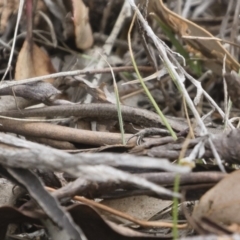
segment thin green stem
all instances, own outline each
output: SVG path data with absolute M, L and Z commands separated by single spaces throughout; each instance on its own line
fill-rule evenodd
M 142 78 L 137 66 L 133 55 L 131 43 L 131 39 L 130 35 L 133 25 L 133 24 L 135 17 L 134 17 L 129 29 L 128 36 L 128 41 L 130 53 L 131 59 L 137 75 L 140 82 L 144 90 L 150 101 L 166 127 L 170 133 L 172 137 L 173 137 L 176 141 L 177 137 L 176 133 L 175 133 L 165 117 L 158 106 L 144 82 L 143 78 Z
M 124 127 L 122 115 L 121 110 L 121 106 L 119 94 L 117 85 L 115 77 L 113 70 L 111 66 L 105 58 L 100 54 L 105 62 L 107 63 L 110 69 L 113 79 L 114 90 L 116 98 L 116 102 L 118 115 L 119 125 L 121 134 L 122 144 L 125 145 L 126 145 L 126 142 L 124 132 Z
M 178 205 L 179 203 L 178 198 L 174 197 L 173 200 L 173 207 L 172 211 L 173 219 L 173 226 L 172 230 L 173 238 L 175 240 L 178 238 L 178 230 L 177 226 L 178 222 Z M 180 179 L 180 175 L 178 174 L 176 174 L 174 182 L 174 192 L 177 193 L 179 192 Z
M 117 85 L 115 81 L 115 78 L 114 81 L 114 88 L 116 99 L 117 106 L 118 116 L 120 130 L 121 134 L 122 144 L 125 145 L 126 145 L 126 142 L 124 132 L 123 118 L 122 117 L 121 107 L 119 95 Z

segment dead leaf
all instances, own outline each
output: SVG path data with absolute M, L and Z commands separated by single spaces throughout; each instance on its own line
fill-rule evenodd
M 213 40 L 203 40 L 196 37 L 202 37 L 213 38 L 215 37 L 205 29 L 190 21 L 182 17 L 168 9 L 163 3 L 162 0 L 151 0 L 149 6 L 150 10 L 156 13 L 174 32 L 178 34 L 182 37 L 189 36 L 197 38 L 195 39 L 184 39 L 184 41 L 190 45 L 196 50 L 200 52 L 208 59 L 207 64 L 208 68 L 212 69 L 216 72 L 221 75 L 222 71 L 223 59 L 226 54 L 226 68 L 229 70 L 233 70 L 237 71 L 240 67 L 239 63 L 234 59 L 228 51 L 224 48 L 220 42 L 215 39 Z
M 48 55 L 40 48 L 36 44 L 32 43 L 27 40 L 26 39 L 18 56 L 15 73 L 15 79 L 18 80 L 34 77 L 42 76 L 50 74 L 55 72 L 54 68 Z M 35 100 L 43 102 L 48 102 L 50 98 L 59 94 L 60 93 L 52 84 L 54 81 L 53 77 L 45 80 L 45 82 L 41 82 L 35 83 L 28 85 L 24 85 L 16 86 L 13 90 L 17 96 L 23 97 L 27 99 Z M 12 89 L 6 89 L 6 93 L 12 95 Z
M 31 45 L 26 39 L 18 56 L 15 73 L 15 79 L 18 80 L 34 77 L 46 75 L 56 72 L 52 64 L 50 59 L 46 53 L 34 43 Z M 44 80 L 50 83 L 54 83 L 54 79 L 50 78 L 46 80 Z
M 86 236 L 90 240 L 100 239 L 109 240 L 128 240 L 133 239 L 140 240 L 149 239 L 147 240 L 163 239 L 163 236 L 155 236 L 153 233 L 152 235 L 139 232 L 133 230 L 122 226 L 117 225 L 112 222 L 106 221 L 100 216 L 96 210 L 89 206 L 82 204 L 77 205 L 69 206 L 68 210 L 74 220 L 76 224 L 78 224 L 83 231 Z
M 75 41 L 76 45 L 79 49 L 83 49 L 83 50 L 87 49 L 91 47 L 93 43 L 93 36 L 91 27 L 89 23 L 88 15 L 88 9 L 82 1 L 83 0 L 73 0 L 73 20 L 75 27 Z
M 192 215 L 194 219 L 199 220 L 205 216 L 212 219 L 216 222 L 221 222 L 228 225 L 233 223 L 240 224 L 240 216 L 238 213 L 240 209 L 240 187 L 239 183 L 240 179 L 240 169 L 230 174 L 222 180 L 214 187 L 207 192 L 200 200 L 199 204 L 196 206 Z
M 173 202 L 169 201 L 163 201 L 163 200 L 147 196 L 134 196 L 132 197 L 128 197 L 120 199 L 108 200 L 103 200 L 101 203 L 105 205 L 120 211 L 128 214 L 136 218 L 143 220 L 148 220 L 152 217 L 158 213 L 163 209 L 169 206 Z M 127 221 L 122 219 L 121 219 L 121 221 Z

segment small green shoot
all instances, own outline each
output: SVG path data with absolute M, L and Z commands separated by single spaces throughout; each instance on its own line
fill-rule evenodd
M 104 57 L 100 54 L 103 58 L 104 60 L 108 65 L 110 69 L 113 79 L 114 90 L 116 98 L 116 102 L 118 115 L 119 124 L 121 135 L 122 144 L 125 145 L 126 145 L 126 142 L 124 132 L 124 127 L 122 115 L 121 109 L 121 105 L 120 101 L 119 94 L 116 81 L 114 73 L 111 66 Z
M 189 64 L 190 68 L 198 77 L 202 75 L 202 68 L 200 62 L 201 61 L 190 59 L 189 54 L 182 45 L 176 38 L 172 31 L 156 14 L 152 13 L 150 15 L 154 17 L 154 18 L 157 22 L 166 36 L 167 36 L 173 45 L 176 49 L 176 51 L 180 54 L 185 58 L 187 63 Z
M 174 197 L 173 200 L 172 214 L 173 218 L 173 226 L 172 230 L 173 238 L 174 240 L 178 239 L 178 230 L 177 226 L 178 222 L 178 206 L 179 202 L 178 198 Z M 179 193 L 180 179 L 180 175 L 178 174 L 176 174 L 174 182 L 174 191 L 175 193 Z
M 132 62 L 139 80 L 142 86 L 145 91 L 145 92 L 153 106 L 168 130 L 173 138 L 174 138 L 176 141 L 177 137 L 176 133 L 175 133 L 165 117 L 158 106 L 144 82 L 143 77 L 142 79 L 140 72 L 139 74 L 138 68 L 133 55 L 131 43 L 131 33 L 136 16 L 136 14 L 135 14 L 131 23 L 128 33 L 128 40 L 129 50 Z

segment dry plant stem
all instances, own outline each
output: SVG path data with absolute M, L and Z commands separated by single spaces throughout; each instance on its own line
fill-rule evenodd
M 229 0 L 228 3 L 227 11 L 223 19 L 222 20 L 221 26 L 220 29 L 220 36 L 223 40 L 225 38 L 227 27 L 228 22 L 231 15 L 231 13 L 234 7 L 234 4 L 235 0 Z
M 111 52 L 113 45 L 113 44 L 119 33 L 125 21 L 129 14 L 129 8 L 127 0 L 125 0 L 120 13 L 119 14 L 118 19 L 117 19 L 112 31 L 102 48 L 102 55 L 104 55 L 107 57 Z M 97 75 L 96 75 L 92 82 L 93 84 L 97 86 L 101 77 L 101 74 Z M 98 63 L 96 67 L 94 68 L 99 69 L 100 69 L 104 67 L 104 63 L 105 63 L 103 59 L 101 59 Z
M 5 78 L 11 67 L 12 60 L 15 48 L 16 39 L 19 25 L 23 9 L 24 1 L 25 0 L 20 0 L 18 11 L 18 13 L 16 25 L 14 33 L 13 42 L 11 51 L 9 59 L 7 68 L 1 80 L 0 87 L 3 82 L 3 81 Z
M 159 221 L 153 222 L 155 221 L 146 221 L 133 217 L 132 216 L 120 211 L 114 209 L 109 207 L 102 204 L 86 198 L 78 196 L 76 196 L 72 198 L 75 199 L 73 200 L 79 201 L 93 207 L 95 207 L 102 210 L 112 214 L 114 215 L 130 221 L 141 226 L 142 227 L 163 227 L 172 228 L 173 226 L 173 224 L 168 222 Z M 179 224 L 176 226 L 180 229 L 184 229 L 187 228 L 188 224 Z M 45 187 L 49 192 L 53 192 L 57 190 L 54 189 L 49 187 Z
M 36 38 L 33 38 L 34 43 L 37 39 L 36 37 L 39 37 L 39 40 L 36 42 L 40 43 L 43 42 L 47 45 L 53 46 L 54 48 L 57 48 L 57 46 L 55 47 L 54 44 L 55 43 L 50 42 L 46 37 L 42 35 L 41 31 L 35 31 L 37 30 L 33 31 L 33 33 L 35 37 Z
M 123 96 L 119 98 L 123 101 L 128 98 L 132 97 L 141 93 L 144 93 L 144 89 L 141 88 L 141 89 L 136 90 L 131 92 L 131 93 L 125 95 L 121 95 Z M 152 88 L 149 88 L 149 92 L 150 91 L 154 90 L 154 87 L 150 87 Z
M 98 104 L 92 103 L 94 104 L 71 105 L 67 105 L 53 106 L 41 108 L 24 110 L 20 111 L 16 111 L 0 112 L 0 116 L 19 117 L 53 117 L 60 116 L 65 117 L 74 116 L 82 118 L 100 119 L 117 120 L 117 110 L 115 105 L 111 104 L 103 104 L 105 103 Z M 139 125 L 145 127 L 160 127 L 163 125 L 160 117 L 155 113 L 147 110 L 125 106 L 121 106 L 122 115 L 124 121 L 130 122 L 133 124 Z M 179 120 L 168 119 L 168 121 L 175 130 L 181 131 L 185 130 L 189 126 L 185 123 L 177 121 Z
M 101 54 L 107 57 L 108 57 L 112 50 L 113 44 L 119 33 L 124 23 L 126 18 L 130 15 L 130 11 L 129 6 L 127 0 L 125 0 L 121 10 L 111 33 L 107 40 L 102 48 L 102 50 Z M 95 75 L 92 82 L 93 86 L 95 86 L 99 85 L 99 82 L 102 75 L 100 74 L 96 75 Z M 100 59 L 98 62 L 97 66 L 94 66 L 95 69 L 99 69 L 103 68 L 105 63 L 103 59 Z M 92 96 L 88 94 L 86 99 L 85 102 L 86 103 L 90 103 L 92 100 Z
M 137 14 L 139 19 L 142 23 L 148 35 L 153 41 L 155 45 L 159 52 L 160 56 L 163 60 L 167 68 L 170 75 L 175 83 L 178 87 L 178 88 L 184 96 L 188 105 L 192 112 L 197 122 L 201 129 L 203 135 L 204 134 L 208 134 L 208 131 L 203 122 L 190 97 L 183 83 L 185 79 L 185 77 L 181 76 L 180 75 L 173 64 L 170 60 L 168 56 L 169 55 L 170 55 L 172 59 L 177 66 L 181 71 L 181 72 L 185 74 L 185 71 L 173 55 L 173 53 L 165 46 L 163 44 L 157 37 L 149 26 L 148 24 L 143 17 L 133 0 L 128 0 L 133 9 L 135 10 Z M 225 172 L 225 169 L 217 152 L 214 146 L 211 137 L 210 139 L 210 136 L 208 140 L 210 145 L 214 156 L 221 171 Z M 198 90 L 200 90 L 199 87 Z M 201 90 L 202 92 L 202 87 Z
M 100 146 L 117 144 L 121 144 L 122 142 L 121 134 L 119 133 L 99 132 L 77 129 L 56 125 L 45 123 L 31 123 L 21 122 L 13 120 L 9 120 L 1 119 L 0 122 L 1 126 L 0 127 L 0 131 L 5 132 L 10 132 L 18 134 L 29 137 L 44 138 L 61 141 L 73 142 L 85 144 L 89 144 L 95 146 Z M 137 138 L 135 138 L 128 144 L 135 144 Z M 125 134 L 126 140 L 132 136 L 129 134 Z
M 150 101 L 154 107 L 156 111 L 160 117 L 162 121 L 170 133 L 172 137 L 176 140 L 177 139 L 177 135 L 176 134 L 173 130 L 170 124 L 169 124 L 167 120 L 158 106 L 144 82 L 138 70 L 133 54 L 131 46 L 131 33 L 134 21 L 135 21 L 136 15 L 137 14 L 135 14 L 132 21 L 129 29 L 128 36 L 129 50 L 132 62 L 135 68 L 136 73 L 143 88 Z
M 187 18 L 190 14 L 191 7 L 195 6 L 194 5 L 194 2 L 191 0 L 186 0 L 184 5 L 183 6 L 182 12 L 181 14 L 177 13 L 180 15 L 185 18 Z
M 110 65 L 104 57 L 103 58 L 106 62 L 111 70 L 112 77 L 113 79 L 113 83 L 115 95 L 117 109 L 118 115 L 118 120 L 121 134 L 122 140 L 122 144 L 125 145 L 126 145 L 126 142 L 124 134 L 124 126 L 122 116 L 121 109 L 121 105 L 119 95 L 117 84 L 114 73 L 111 66 Z
M 183 96 L 183 104 L 185 113 L 187 120 L 187 121 L 189 128 L 189 133 L 191 138 L 195 138 L 193 128 L 191 124 L 190 118 L 189 117 L 188 110 L 186 104 L 185 98 Z
M 7 49 L 11 51 L 12 48 L 10 44 L 6 43 L 0 38 L 0 45 Z M 19 51 L 14 50 L 14 54 L 16 54 L 17 56 L 18 52 Z M 5 73 L 5 70 L 1 70 L 1 73 Z M 127 47 L 128 49 L 128 46 Z
M 201 124 L 201 128 L 205 130 L 205 133 L 207 133 L 207 131 L 200 117 L 193 104 L 191 99 L 186 91 L 185 86 L 183 85 L 181 77 L 179 75 L 173 66 L 173 65 L 167 55 L 167 52 L 165 47 L 156 36 L 153 32 L 151 28 L 150 28 L 145 20 L 142 16 L 140 12 L 136 6 L 133 0 L 129 0 L 129 1 L 133 8 L 136 12 L 140 21 L 141 21 L 146 31 L 149 36 L 154 42 L 161 55 L 162 58 L 166 65 L 167 65 L 170 76 L 177 82 L 178 86 L 183 93 L 188 104 L 197 120 L 198 120 L 199 124 Z
M 52 39 L 52 43 L 55 49 L 57 46 L 57 36 L 56 36 L 53 24 L 49 17 L 44 12 L 40 11 L 39 12 L 40 16 L 44 19 L 49 27 L 49 30 L 51 34 L 50 35 Z
M 202 92 L 203 94 L 212 106 L 217 110 L 220 115 L 221 115 L 222 119 L 225 119 L 225 114 L 222 110 L 216 103 L 212 98 L 206 91 L 202 89 Z M 185 71 L 184 73 L 189 80 L 197 87 L 198 87 L 197 84 L 198 84 L 196 80 L 189 74 Z M 232 124 L 227 118 L 226 121 L 228 125 L 231 129 L 235 129 L 235 128 Z
M 168 222 L 163 222 L 157 221 L 159 222 L 150 221 L 146 221 L 132 217 L 132 216 L 114 209 L 107 206 L 105 206 L 92 200 L 87 199 L 83 197 L 77 196 L 76 195 L 73 199 L 77 201 L 79 201 L 86 204 L 97 208 L 110 213 L 114 215 L 130 221 L 141 226 L 142 227 L 163 227 L 172 228 L 173 224 Z M 177 228 L 182 229 L 186 229 L 188 226 L 188 224 L 179 224 L 178 223 Z
M 26 11 L 27 28 L 27 33 L 26 40 L 28 41 L 30 46 L 29 49 L 30 53 L 32 50 L 32 42 L 33 44 L 32 40 L 33 32 L 32 33 L 33 27 L 33 13 L 32 15 L 33 9 L 33 0 L 27 0 L 25 1 Z
M 231 41 L 225 40 L 226 39 L 222 39 L 215 37 L 204 37 L 198 36 L 200 37 L 196 36 L 182 36 L 182 38 L 189 39 L 194 39 L 199 40 L 197 39 L 202 40 L 208 40 L 208 41 L 210 40 L 217 41 L 225 43 L 227 43 L 236 47 L 240 48 L 240 45 Z
M 223 68 L 222 73 L 223 71 L 223 82 L 224 98 L 224 109 L 225 113 L 224 122 L 224 129 L 226 129 L 227 125 L 227 120 L 229 119 L 229 115 L 230 111 L 228 113 L 228 98 L 229 98 L 226 79 L 225 80 L 226 68 L 226 56 L 225 54 L 223 61 Z
M 201 2 L 198 6 L 194 11 L 192 15 L 193 20 L 194 18 L 198 18 L 200 15 L 204 14 L 205 11 L 207 11 L 207 9 L 211 6 L 214 1 L 215 3 L 215 0 L 210 0 L 206 1 L 201 1 Z
M 14 86 L 18 85 L 31 83 L 52 78 L 65 77 L 69 76 L 84 75 L 91 75 L 101 73 L 110 73 L 111 71 L 111 69 L 109 68 L 104 68 L 102 69 L 88 69 L 71 71 L 56 73 L 27 79 L 15 81 L 8 82 L 4 82 L 0 85 L 0 89 Z M 122 67 L 113 67 L 112 69 L 115 73 L 116 72 L 135 71 L 134 67 L 130 66 Z M 140 66 L 139 69 L 141 71 L 151 72 L 153 69 L 152 67 Z
M 119 183 L 121 184 L 106 183 L 102 183 L 104 184 L 84 180 L 78 177 L 75 181 L 73 177 L 73 181 L 69 182 L 68 184 L 61 188 L 57 190 L 54 194 L 58 199 L 64 199 L 78 195 L 91 198 L 98 198 L 109 193 L 121 188 L 125 190 L 122 196 L 128 191 L 137 193 L 140 190 L 132 190 L 131 185 L 129 190 L 129 184 Z M 181 174 L 180 179 L 181 189 L 189 189 L 195 191 L 200 185 L 200 188 L 205 186 L 207 187 L 211 185 L 212 186 L 217 183 L 228 175 L 220 172 L 197 172 L 193 173 L 191 172 L 187 174 Z M 173 185 L 175 179 L 176 173 L 172 172 L 147 172 L 149 173 L 135 174 L 134 175 L 142 177 L 150 181 L 159 185 L 168 185 L 169 187 Z M 121 195 L 115 194 L 116 197 Z M 122 161 L 122 159 L 119 160 Z M 161 196 L 158 197 L 161 198 Z

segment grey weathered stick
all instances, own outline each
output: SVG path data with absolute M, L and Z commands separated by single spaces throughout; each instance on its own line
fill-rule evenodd
M 165 194 L 169 196 L 175 196 L 180 197 L 180 195 L 162 187 L 152 183 L 144 179 L 125 172 L 121 171 L 109 166 L 103 165 L 90 166 L 90 165 L 83 164 L 82 160 L 85 159 L 85 164 L 89 160 L 90 163 L 89 155 L 83 154 L 71 155 L 65 152 L 20 139 L 16 137 L 0 133 L 0 163 L 6 166 L 24 168 L 34 168 L 49 169 L 55 171 L 63 171 L 75 177 L 81 177 L 84 179 L 92 181 L 103 182 L 111 181 L 116 183 L 125 182 L 143 188 L 149 189 L 158 194 Z M 185 173 L 190 171 L 189 167 L 174 166 L 176 171 L 176 172 Z M 147 161 L 151 158 L 141 157 L 138 156 L 138 163 L 145 161 L 144 167 L 146 167 Z M 157 160 L 155 164 L 158 162 L 159 168 L 163 168 L 164 162 Z M 107 156 L 107 158 L 115 159 L 117 155 L 113 154 Z M 133 156 L 131 155 L 125 156 L 129 161 Z M 99 155 L 95 158 L 103 158 L 104 154 Z M 170 170 L 173 166 L 169 162 Z M 153 162 L 151 162 L 151 167 L 152 166 Z

